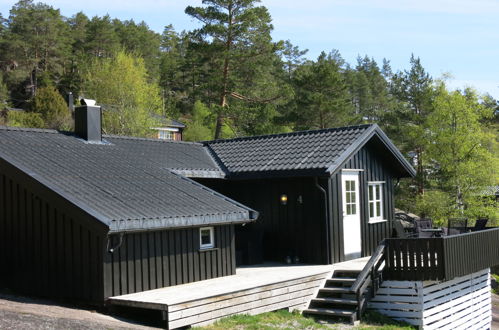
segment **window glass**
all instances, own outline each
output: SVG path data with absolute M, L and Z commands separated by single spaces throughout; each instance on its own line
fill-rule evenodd
M 214 232 L 213 227 L 203 227 L 205 228 L 200 228 L 200 247 L 201 249 L 208 248 L 213 248 L 214 246 Z
M 346 180 L 345 183 L 345 200 L 346 210 L 345 210 L 347 215 L 354 215 L 357 213 L 356 206 L 356 193 L 355 189 L 356 189 L 355 181 L 353 180 Z
M 369 216 L 370 220 L 383 220 L 382 203 L 382 189 L 383 183 L 368 183 L 368 196 L 369 212 Z

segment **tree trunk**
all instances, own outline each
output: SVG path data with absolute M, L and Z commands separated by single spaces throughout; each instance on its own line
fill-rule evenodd
M 228 85 L 229 67 L 229 59 L 232 42 L 232 31 L 233 17 L 232 6 L 230 3 L 227 9 L 228 9 L 228 30 L 227 38 L 225 46 L 225 52 L 223 70 L 222 85 L 222 89 L 219 104 L 220 108 L 217 115 L 215 133 L 214 139 L 220 139 L 222 129 L 224 122 L 225 111 L 227 106 Z
M 221 131 L 224 123 L 225 110 L 227 106 L 227 88 L 228 82 L 227 84 L 229 69 L 229 60 L 227 54 L 224 63 L 223 72 L 223 76 L 222 91 L 220 97 L 220 102 L 219 104 L 220 108 L 217 114 L 215 133 L 214 140 L 219 139 L 221 135 Z
M 424 182 L 425 180 L 423 163 L 422 156 L 423 152 L 421 147 L 418 147 L 416 152 L 417 158 L 417 180 L 418 194 L 423 195 L 424 193 Z

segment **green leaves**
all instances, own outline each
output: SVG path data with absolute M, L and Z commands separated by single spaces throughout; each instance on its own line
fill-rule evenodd
M 498 159 L 486 147 L 489 141 L 493 139 L 492 135 L 483 130 L 481 122 L 485 116 L 489 116 L 474 94 L 464 94 L 458 91 L 450 92 L 442 88 L 434 103 L 436 109 L 428 118 L 428 132 L 427 136 L 429 157 L 439 165 L 438 178 L 442 183 L 444 189 L 453 193 L 457 203 L 463 203 L 463 199 L 471 194 L 476 194 L 487 185 L 494 185 L 498 177 L 498 170 L 499 166 Z
M 104 105 L 103 128 L 106 133 L 111 134 L 139 136 L 151 136 L 151 129 L 154 125 L 154 114 L 161 115 L 162 111 L 159 87 L 154 83 L 149 83 L 147 72 L 143 60 L 121 51 L 110 58 L 94 59 L 85 77 L 84 91 L 86 96 L 97 100 L 98 104 Z

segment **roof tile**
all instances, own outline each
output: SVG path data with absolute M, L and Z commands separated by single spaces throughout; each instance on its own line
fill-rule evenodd
M 16 129 L 1 127 L 0 132 L 0 158 L 12 163 L 58 192 L 102 216 L 100 220 L 109 226 L 111 230 L 150 229 L 160 224 L 162 228 L 180 225 L 184 226 L 204 224 L 217 219 L 221 222 L 246 222 L 250 217 L 251 210 L 191 180 L 174 173 L 177 170 L 197 171 L 223 174 L 201 143 L 183 143 L 144 139 L 126 138 L 106 136 L 103 144 L 91 144 L 72 135 L 46 130 Z

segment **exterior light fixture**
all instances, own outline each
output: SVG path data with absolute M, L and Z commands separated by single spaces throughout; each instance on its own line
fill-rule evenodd
M 288 197 L 286 194 L 282 194 L 280 197 L 280 201 L 282 205 L 287 205 Z
M 297 199 L 297 201 L 299 204 L 303 204 L 303 200 L 302 195 L 299 195 Z

